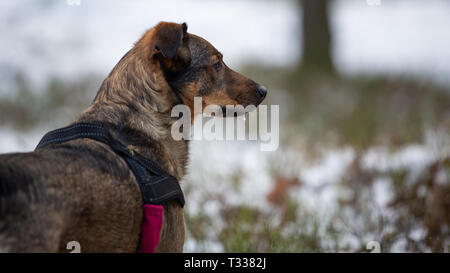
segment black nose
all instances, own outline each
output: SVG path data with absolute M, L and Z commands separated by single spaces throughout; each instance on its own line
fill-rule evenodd
M 262 100 L 266 97 L 267 93 L 267 89 L 263 86 L 258 86 L 257 89 L 257 91 L 256 91 L 261 100 Z

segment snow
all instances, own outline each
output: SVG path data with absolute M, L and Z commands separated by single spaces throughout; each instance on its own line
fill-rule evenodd
M 450 1 L 440 0 L 423 1 L 419 0 L 397 1 L 382 1 L 380 6 L 370 6 L 359 0 L 337 0 L 333 6 L 334 11 L 331 18 L 332 25 L 335 35 L 334 58 L 341 71 L 347 74 L 373 73 L 394 74 L 412 74 L 424 77 L 431 77 L 446 84 L 450 83 L 448 76 L 450 71 L 450 33 L 448 29 L 450 25 Z

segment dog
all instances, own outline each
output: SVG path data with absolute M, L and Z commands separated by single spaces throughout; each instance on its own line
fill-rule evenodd
M 134 175 L 124 160 L 107 145 L 91 139 L 84 138 L 53 145 L 27 153 L 16 153 L 0 155 L 0 252 L 69 252 L 66 248 L 68 241 L 78 241 L 82 252 L 137 252 L 143 218 L 141 193 Z M 203 100 L 203 107 L 213 104 L 223 107 L 227 105 L 259 105 L 264 99 L 268 91 L 262 86 L 227 67 L 223 61 L 221 53 L 203 38 L 187 32 L 187 25 L 168 22 L 161 22 L 144 34 L 116 65 L 101 85 L 92 103 L 74 122 L 101 122 L 112 124 L 109 133 L 124 144 L 129 151 L 138 153 L 155 162 L 179 181 L 183 178 L 188 160 L 188 140 L 174 140 L 171 136 L 171 127 L 177 118 L 171 116 L 171 108 L 182 103 L 190 108 L 192 113 L 194 97 L 201 96 Z M 164 219 L 156 252 L 182 252 L 185 238 L 185 227 L 182 208 L 176 201 L 164 203 Z

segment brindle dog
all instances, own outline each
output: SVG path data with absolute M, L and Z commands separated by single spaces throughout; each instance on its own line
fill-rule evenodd
M 124 160 L 105 144 L 89 139 L 77 139 L 60 144 L 53 144 L 29 153 L 4 154 L 0 156 L 0 252 L 68 252 L 65 247 L 69 241 L 79 241 L 82 252 L 134 252 L 138 250 L 143 216 L 143 203 L 137 181 Z M 188 158 L 188 142 L 184 140 L 175 141 L 171 136 L 171 126 L 177 120 L 170 115 L 172 107 L 183 103 L 192 109 L 194 96 L 202 96 L 204 105 L 215 104 L 223 107 L 227 105 L 257 105 L 262 102 L 267 92 L 265 88 L 228 68 L 223 62 L 221 53 L 205 40 L 187 32 L 187 24 L 162 22 L 146 32 L 130 51 L 122 58 L 102 84 L 91 106 L 73 122 L 101 122 L 109 125 L 109 133 L 125 144 L 130 151 L 135 151 L 157 163 L 180 181 L 184 176 Z M 164 220 L 157 252 L 182 252 L 185 238 L 185 228 L 182 207 L 174 200 L 164 204 Z

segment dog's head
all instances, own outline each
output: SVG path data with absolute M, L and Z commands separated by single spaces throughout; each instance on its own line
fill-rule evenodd
M 187 33 L 187 26 L 185 23 L 181 24 L 162 22 L 152 29 L 148 31 L 138 43 L 144 43 L 150 52 L 149 58 L 151 62 L 158 66 L 163 72 L 164 77 L 170 87 L 184 103 L 192 109 L 193 105 L 194 97 L 201 97 L 203 102 L 203 107 L 210 105 L 217 105 L 223 108 L 229 105 L 233 106 L 242 105 L 244 108 L 251 104 L 256 106 L 262 102 L 266 96 L 267 90 L 262 86 L 240 74 L 232 70 L 224 63 L 222 54 L 206 40 L 193 34 Z

